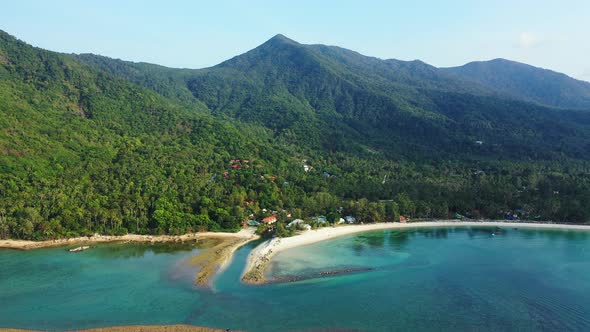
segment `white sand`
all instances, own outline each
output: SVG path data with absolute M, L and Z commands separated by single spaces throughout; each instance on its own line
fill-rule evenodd
M 233 238 L 250 239 L 254 238 L 254 228 L 243 229 L 236 233 L 210 232 L 191 233 L 177 236 L 165 235 L 157 236 L 130 234 L 119 236 L 100 235 L 96 234 L 90 237 L 79 237 L 75 238 L 40 241 L 12 240 L 0 240 L 0 248 L 21 249 L 25 250 L 42 248 L 47 247 L 63 246 L 81 243 L 96 243 L 115 242 L 119 241 L 126 242 L 149 242 L 153 243 L 164 242 L 182 242 L 207 238 L 216 237 Z
M 295 236 L 284 238 L 276 238 L 263 242 L 252 251 L 249 256 L 244 270 L 243 277 L 243 282 L 254 283 L 264 282 L 261 280 L 250 280 L 244 276 L 258 268 L 258 274 L 263 274 L 266 267 L 273 256 L 282 251 L 289 249 L 314 243 L 350 234 L 369 231 L 391 229 L 420 228 L 445 227 L 471 227 L 475 226 L 508 227 L 548 229 L 581 230 L 586 230 L 590 231 L 590 225 L 545 224 L 535 223 L 504 222 L 498 221 L 473 222 L 454 220 L 449 220 L 445 221 L 420 222 L 410 223 L 384 223 L 353 225 L 345 225 L 334 227 L 327 227 L 314 230 L 309 230 Z

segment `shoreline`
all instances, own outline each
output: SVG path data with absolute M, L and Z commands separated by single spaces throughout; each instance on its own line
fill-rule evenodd
M 355 225 L 346 225 L 334 227 L 327 227 L 314 230 L 309 230 L 294 236 L 285 238 L 273 238 L 262 243 L 253 250 L 248 257 L 241 280 L 247 284 L 263 284 L 267 282 L 264 274 L 273 256 L 282 251 L 323 241 L 351 234 L 372 231 L 395 229 L 430 228 L 443 227 L 505 227 L 572 230 L 583 230 L 590 231 L 590 225 L 548 224 L 524 222 L 480 221 L 438 220 L 440 221 L 434 221 L 407 223 L 382 223 Z
M 253 237 L 253 231 L 249 229 L 242 229 L 237 233 L 221 232 L 206 232 L 190 233 L 182 235 L 148 235 L 128 234 L 120 236 L 104 235 L 97 234 L 90 236 L 40 241 L 16 240 L 10 239 L 0 240 L 0 249 L 6 249 L 29 250 L 74 245 L 84 243 L 90 244 L 95 243 L 126 242 L 149 243 L 180 243 L 189 241 L 193 241 L 205 238 L 226 238 L 249 239 Z
M 195 277 L 195 284 L 199 286 L 211 287 L 213 278 L 224 270 L 230 263 L 236 250 L 251 241 L 259 239 L 253 228 L 245 228 L 236 233 L 220 232 L 209 232 L 193 233 L 175 236 L 168 235 L 156 236 L 129 234 L 121 236 L 112 236 L 96 235 L 89 237 L 80 237 L 64 239 L 41 241 L 11 240 L 0 240 L 0 249 L 27 250 L 32 250 L 44 248 L 88 244 L 123 242 L 127 243 L 131 242 L 136 243 L 180 243 L 194 241 L 218 240 L 218 242 L 210 247 L 206 247 L 197 255 L 189 259 L 188 264 L 196 266 L 200 268 Z
M 200 268 L 195 277 L 195 285 L 212 288 L 214 279 L 217 276 L 227 268 L 233 259 L 234 253 L 240 248 L 250 242 L 259 239 L 260 237 L 252 232 L 251 236 L 247 238 L 233 238 L 229 237 L 225 238 L 218 238 L 222 240 L 212 247 L 205 249 L 199 254 L 189 259 L 187 264 L 199 267 Z
M 177 325 L 141 325 L 119 326 L 105 327 L 85 329 L 77 329 L 74 331 L 87 332 L 156 332 L 172 332 L 176 331 L 187 332 L 220 332 L 227 331 L 227 329 L 210 328 L 190 325 L 179 324 Z M 0 332 L 29 332 L 40 331 L 38 330 L 4 328 L 0 328 Z M 231 330 L 236 332 L 239 330 Z

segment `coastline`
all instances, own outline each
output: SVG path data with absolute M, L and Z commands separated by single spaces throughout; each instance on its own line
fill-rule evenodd
M 216 238 L 221 241 L 211 247 L 204 250 L 200 254 L 189 259 L 188 264 L 199 267 L 199 270 L 195 277 L 195 284 L 199 286 L 212 287 L 212 282 L 215 276 L 216 276 L 227 268 L 232 260 L 235 251 L 251 241 L 259 239 L 259 236 L 252 233 L 252 236 L 247 238 L 233 238 L 229 237 L 225 238 Z
M 111 327 L 95 328 L 80 330 L 75 330 L 82 332 L 171 332 L 175 331 L 188 332 L 219 332 L 228 331 L 225 329 L 218 329 L 210 328 L 188 325 L 134 325 L 130 326 L 115 326 Z M 36 330 L 17 329 L 5 328 L 0 328 L 0 331 L 5 332 L 19 332 L 38 331 Z
M 184 242 L 189 241 L 193 241 L 205 238 L 227 238 L 250 239 L 255 235 L 251 229 L 243 229 L 236 233 L 222 232 L 206 232 L 192 233 L 181 235 L 147 235 L 129 234 L 120 236 L 102 235 L 96 234 L 92 236 L 40 241 L 16 240 L 8 239 L 4 240 L 0 240 L 0 248 L 9 249 L 28 250 L 44 248 L 74 245 L 84 243 L 90 244 L 95 243 L 124 242 L 151 243 Z
M 345 225 L 334 227 L 327 227 L 314 230 L 309 230 L 295 236 L 284 238 L 273 238 L 262 243 L 253 250 L 249 255 L 242 276 L 242 282 L 249 284 L 263 284 L 267 282 L 264 276 L 265 271 L 273 256 L 280 252 L 285 250 L 351 234 L 372 231 L 395 229 L 430 228 L 439 227 L 505 227 L 550 229 L 573 230 L 585 230 L 590 231 L 590 225 L 546 224 L 541 223 L 490 221 L 484 221 L 480 222 L 472 221 L 446 220 L 434 221 L 407 223 L 382 223 L 355 225 Z
M 79 237 L 75 238 L 41 241 L 9 240 L 0 240 L 0 249 L 32 250 L 44 248 L 85 244 L 108 243 L 114 242 L 155 243 L 179 243 L 191 241 L 199 241 L 214 240 L 218 242 L 206 248 L 196 256 L 189 259 L 188 264 L 199 267 L 199 271 L 195 277 L 195 284 L 201 286 L 210 287 L 213 277 L 226 268 L 231 261 L 234 253 L 237 249 L 251 241 L 258 239 L 259 237 L 253 228 L 245 228 L 236 233 L 218 232 L 209 232 L 193 233 L 176 236 L 165 235 L 159 236 L 141 235 L 131 234 L 120 236 L 113 236 L 95 235 L 91 237 Z

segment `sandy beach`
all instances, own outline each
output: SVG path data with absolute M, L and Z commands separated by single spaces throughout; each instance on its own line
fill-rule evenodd
M 344 225 L 333 227 L 327 227 L 314 230 L 309 230 L 295 236 L 284 238 L 273 238 L 262 243 L 253 250 L 248 257 L 242 278 L 242 282 L 253 284 L 265 283 L 264 273 L 273 256 L 282 251 L 289 249 L 314 243 L 350 234 L 370 231 L 392 229 L 421 228 L 444 227 L 471 227 L 475 226 L 498 227 L 533 228 L 542 229 L 586 230 L 590 231 L 590 225 L 546 224 L 539 223 L 488 221 L 479 222 L 473 221 L 445 220 L 447 221 L 437 221 L 406 223 L 384 223 L 353 225 Z
M 199 268 L 199 271 L 195 277 L 195 284 L 202 286 L 211 286 L 211 280 L 216 274 L 226 268 L 231 261 L 233 254 L 238 248 L 251 241 L 260 238 L 255 233 L 255 228 L 243 229 L 236 233 L 210 232 L 193 233 L 177 236 L 164 235 L 160 236 L 141 235 L 131 234 L 120 236 L 115 236 L 95 235 L 91 237 L 82 237 L 44 241 L 0 240 L 0 248 L 16 249 L 21 250 L 30 250 L 51 247 L 78 245 L 83 244 L 87 245 L 99 243 L 120 242 L 149 243 L 178 243 L 194 241 L 201 242 L 205 245 L 200 254 L 190 259 L 188 263 Z
M 51 247 L 75 245 L 83 243 L 86 244 L 116 242 L 160 243 L 169 242 L 182 242 L 193 241 L 205 238 L 226 238 L 249 239 L 253 238 L 254 234 L 254 229 L 243 229 L 236 233 L 220 232 L 207 232 L 191 233 L 177 236 L 169 235 L 144 235 L 130 234 L 119 236 L 102 235 L 96 234 L 89 237 L 78 237 L 74 238 L 39 241 L 13 240 L 9 239 L 4 240 L 0 240 L 0 248 L 27 250 Z
M 213 277 L 227 268 L 232 259 L 234 252 L 239 248 L 249 242 L 258 239 L 260 236 L 253 234 L 253 229 L 251 237 L 225 237 L 209 238 L 212 243 L 198 255 L 189 259 L 188 264 L 198 267 L 199 271 L 195 277 L 195 283 L 200 286 L 206 286 L 211 287 Z
M 143 326 L 137 325 L 132 326 L 122 326 L 112 327 L 98 328 L 83 330 L 77 330 L 75 331 L 88 332 L 172 332 L 176 331 L 187 332 L 222 332 L 228 330 L 222 329 L 215 329 L 195 326 L 187 325 L 147 325 Z M 9 329 L 4 329 L 0 328 L 0 331 L 5 332 L 19 332 L 34 331 L 36 330 Z

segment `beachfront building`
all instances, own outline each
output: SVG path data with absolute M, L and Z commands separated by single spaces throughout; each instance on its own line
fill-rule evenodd
M 274 215 L 272 215 L 270 216 L 263 219 L 262 218 L 262 222 L 268 225 L 275 223 L 277 221 L 277 217 Z
M 356 218 L 353 216 L 345 216 L 345 218 L 344 218 L 346 222 L 346 223 L 351 224 L 356 222 Z
M 295 226 L 304 222 L 304 220 L 300 219 L 296 219 L 290 222 L 286 225 L 287 228 L 291 228 L 291 227 Z
M 324 216 L 319 216 L 315 217 L 312 217 L 312 220 L 318 223 L 323 224 L 327 222 L 327 218 Z
M 404 216 L 400 216 L 400 223 L 407 223 L 409 219 Z

